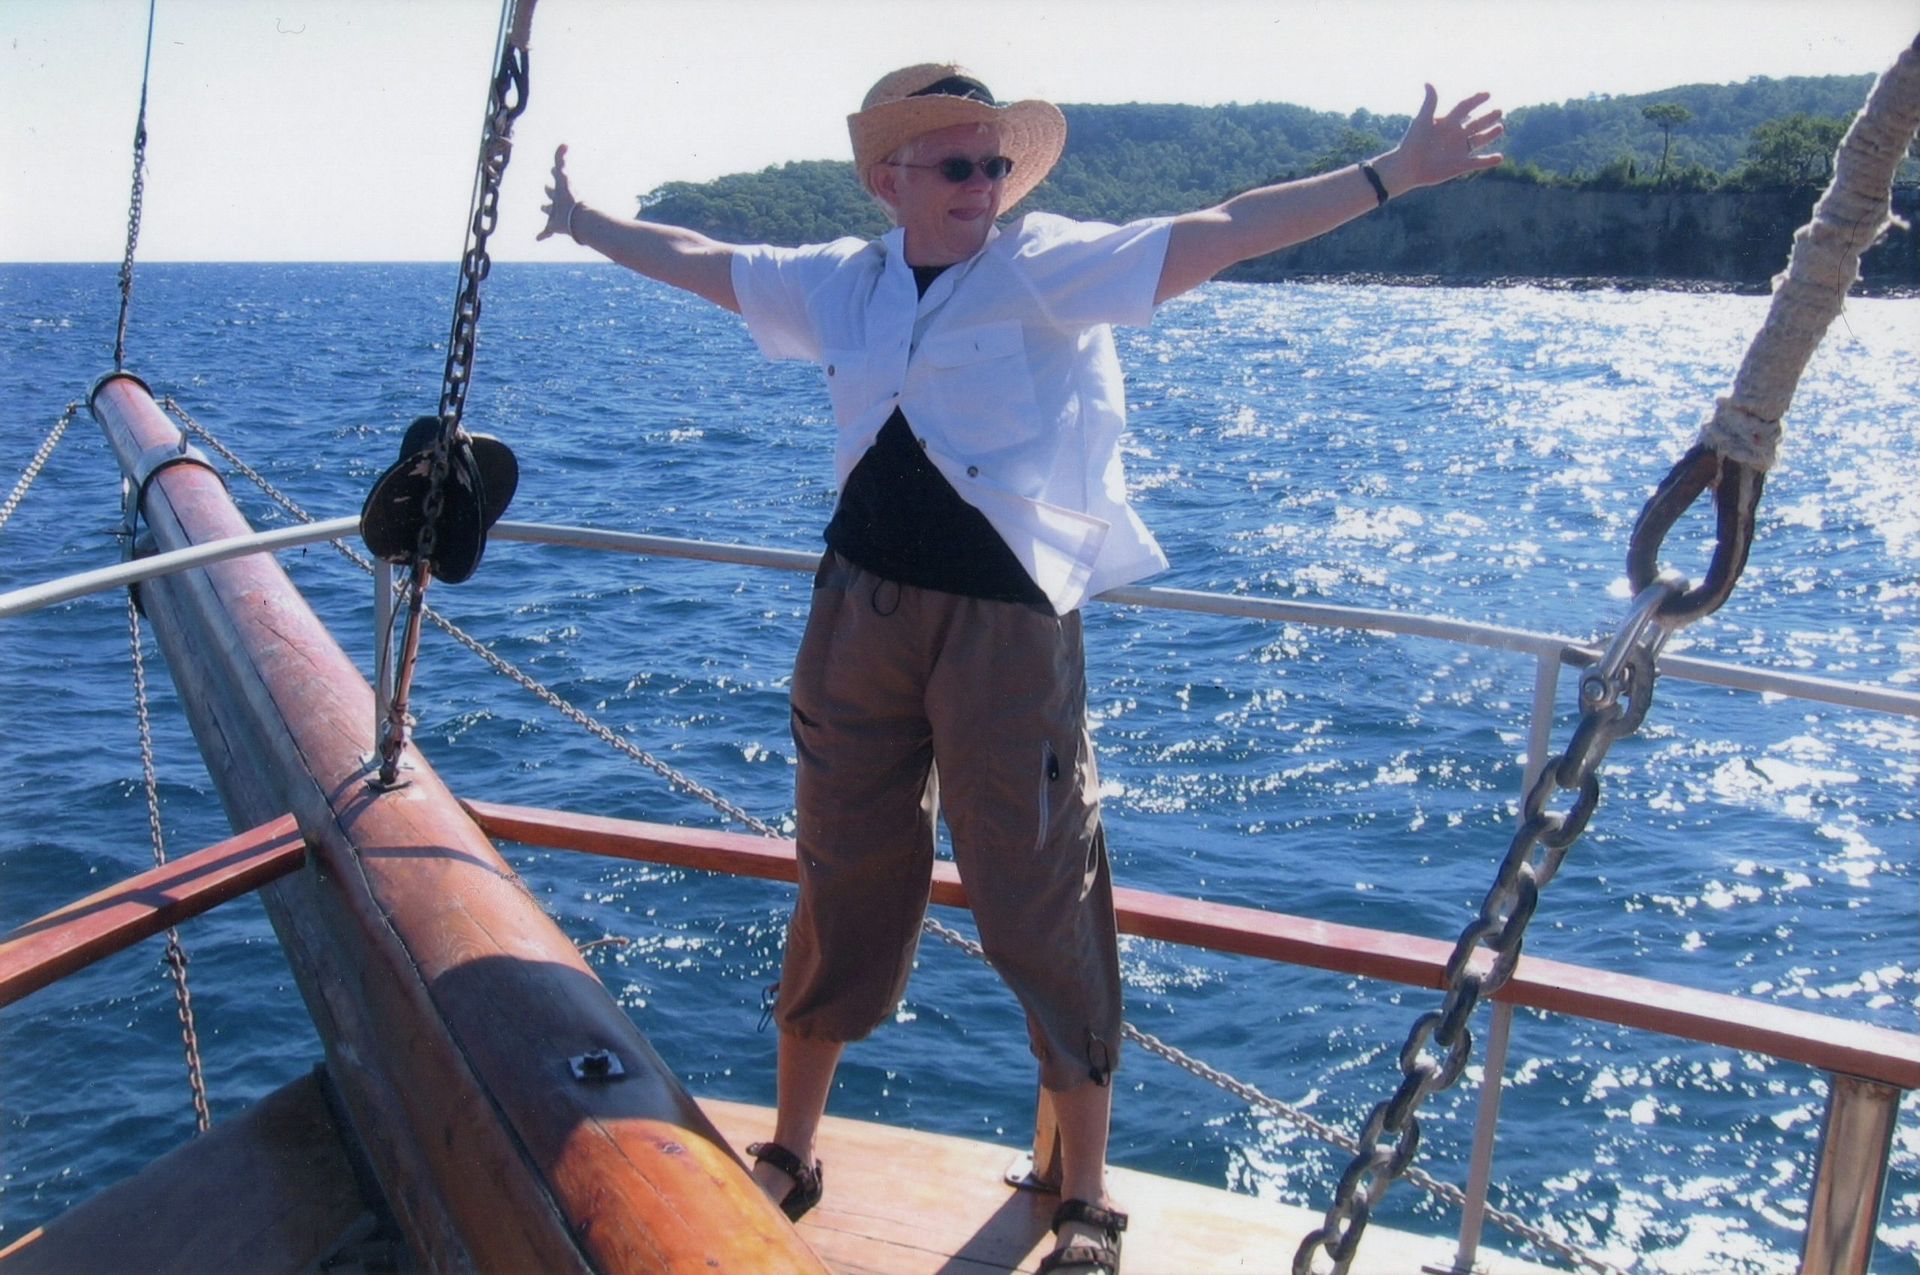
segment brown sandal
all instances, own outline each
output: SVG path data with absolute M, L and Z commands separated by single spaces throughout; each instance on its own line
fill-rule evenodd
M 1071 1271 L 1081 1275 L 1119 1275 L 1122 1234 L 1128 1227 L 1127 1214 L 1093 1205 L 1082 1199 L 1075 1198 L 1064 1201 L 1053 1215 L 1051 1230 L 1057 1234 L 1064 1225 L 1078 1221 L 1102 1229 L 1104 1242 L 1097 1244 L 1083 1242 L 1066 1245 L 1045 1257 L 1036 1269 L 1036 1275 Z
M 809 1168 L 789 1149 L 775 1142 L 751 1143 L 746 1149 L 757 1163 L 764 1162 L 790 1177 L 794 1184 L 778 1205 L 790 1221 L 798 1221 L 819 1202 L 823 1194 L 823 1165 L 818 1160 Z

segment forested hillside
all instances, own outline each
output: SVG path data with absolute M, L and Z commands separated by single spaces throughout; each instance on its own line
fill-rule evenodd
M 1849 120 L 1861 107 L 1873 79 L 1872 75 L 1828 77 L 1756 78 L 1737 85 L 1688 85 L 1642 95 L 1594 98 L 1523 108 L 1510 113 L 1504 150 L 1513 162 L 1565 177 L 1595 176 L 1627 156 L 1651 178 L 1662 153 L 1662 128 L 1645 117 L 1646 108 L 1668 103 L 1683 106 L 1690 118 L 1673 129 L 1669 171 L 1699 168 L 1724 179 L 1739 174 L 1747 165 L 1746 152 L 1757 127 L 1797 116 Z
M 1808 187 L 1824 182 L 1834 143 L 1864 98 L 1872 76 L 1753 79 L 1738 85 L 1690 85 L 1645 95 L 1593 98 L 1512 110 L 1503 147 L 1509 163 L 1494 176 L 1526 185 L 1663 195 Z M 1275 102 L 1207 107 L 1147 104 L 1062 106 L 1070 124 L 1067 150 L 1060 163 L 1022 207 L 1114 222 L 1206 206 L 1255 185 L 1341 166 L 1387 148 L 1406 126 L 1406 116 L 1340 115 Z M 809 159 L 702 183 L 670 183 L 640 198 L 640 216 L 695 228 L 729 241 L 791 244 L 882 233 L 887 224 L 879 209 L 860 191 L 846 161 Z M 1530 224 L 1537 224 L 1538 200 L 1530 200 Z M 1481 252 L 1499 252 L 1479 234 Z

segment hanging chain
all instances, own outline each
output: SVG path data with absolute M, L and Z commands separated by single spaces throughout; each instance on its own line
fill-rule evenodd
M 130 643 L 143 780 L 151 842 L 156 866 L 167 863 L 160 813 L 157 778 L 152 741 L 139 612 L 131 589 L 127 599 Z M 174 992 L 184 1046 L 192 1104 L 198 1132 L 207 1133 L 211 1124 L 202 1064 L 187 973 L 187 957 L 176 928 L 168 928 L 165 958 Z
M 480 289 L 492 266 L 486 243 L 497 225 L 500 188 L 511 153 L 512 124 L 525 109 L 529 84 L 527 39 L 535 0 L 506 0 L 496 71 L 491 84 L 468 226 L 438 411 L 440 423 L 430 454 L 428 490 L 422 505 L 422 521 L 410 569 L 410 603 L 386 723 L 378 742 L 380 786 L 394 786 L 407 737 L 409 697 L 417 659 L 422 611 L 437 545 L 437 525 L 444 511 L 445 489 L 472 371 L 481 305 Z
M 125 342 L 133 284 L 133 267 L 143 208 L 145 156 L 147 141 L 146 115 L 157 0 L 150 0 L 142 83 L 134 140 L 130 203 L 124 256 L 119 276 L 120 302 L 114 351 L 115 371 L 125 370 Z
M 500 187 L 511 153 L 511 128 L 525 108 L 528 83 L 527 50 L 508 41 L 504 43 L 489 95 L 489 108 L 478 165 L 466 249 L 463 255 L 438 409 L 441 428 L 434 442 L 423 521 L 415 557 L 417 582 L 419 565 L 431 560 L 436 547 L 438 521 L 443 511 L 445 482 L 450 472 L 452 446 L 461 423 L 473 366 L 479 319 L 482 311 L 481 285 L 492 269 L 487 243 L 497 224 Z
M 671 786 L 706 803 L 717 812 L 765 837 L 779 837 L 779 830 L 629 741 L 489 648 L 431 607 L 423 608 L 427 619 L 494 669 L 609 746 L 663 778 Z M 1127 1038 L 1166 1061 L 1248 1103 L 1284 1117 L 1324 1141 L 1352 1153 L 1361 1145 L 1352 1136 L 1203 1062 L 1128 1023 L 1122 1026 Z M 161 402 L 185 427 L 300 522 L 311 523 L 317 519 L 250 466 L 194 418 L 170 396 Z M 1488 1205 L 1486 1215 L 1491 1222 L 1545 1251 L 1604 1275 L 1623 1275 L 1619 1268 L 1571 1246 L 1509 1212 Z M 1416 1186 L 1457 1206 L 1464 1205 L 1465 1192 L 1412 1166 L 1404 1175 Z M 924 931 L 985 962 L 985 953 L 978 943 L 930 916 L 923 919 Z M 371 575 L 375 564 L 339 539 L 328 543 L 349 561 Z
M 44 467 L 58 443 L 75 418 L 80 404 L 76 401 L 69 403 L 39 448 L 4 502 L 0 504 L 0 529 L 3 529 Z
M 455 305 L 439 406 L 444 437 L 450 439 L 462 416 L 472 369 L 481 305 L 480 286 L 492 268 L 487 243 L 497 225 L 500 188 L 511 155 L 513 123 L 525 110 L 528 91 L 528 53 L 523 37 L 510 36 L 505 40 L 490 91 L 489 109 L 477 170 L 476 188 L 471 207 L 468 244 L 461 264 L 460 289 Z M 531 17 L 532 0 L 523 0 L 526 19 Z
M 1395 1179 L 1408 1171 L 1421 1138 L 1417 1109 L 1429 1095 L 1452 1085 L 1464 1070 L 1471 1053 L 1470 1018 L 1481 997 L 1493 995 L 1508 982 L 1521 954 L 1525 931 L 1544 888 L 1586 826 L 1600 799 L 1599 767 L 1612 743 L 1638 729 L 1651 705 L 1658 653 L 1679 623 L 1660 613 L 1670 599 L 1683 595 L 1685 580 L 1665 571 L 1641 593 L 1598 664 L 1584 675 L 1579 686 L 1582 717 L 1566 750 L 1546 763 L 1523 800 L 1521 823 L 1476 917 L 1460 933 L 1445 969 L 1443 1004 L 1418 1018 L 1398 1056 L 1403 1079 L 1392 1097 L 1374 1107 L 1361 1134 L 1359 1150 L 1344 1172 L 1322 1226 L 1307 1235 L 1295 1253 L 1293 1275 L 1313 1275 L 1320 1252 L 1331 1258 L 1334 1275 L 1346 1273 L 1375 1205 Z M 1555 787 L 1578 793 L 1564 815 L 1544 808 Z M 1494 953 L 1484 972 L 1473 963 L 1482 942 Z
M 312 523 L 317 520 L 228 447 L 193 417 L 178 401 L 169 395 L 161 398 L 161 404 L 179 420 L 184 428 L 199 438 L 244 476 L 250 480 L 283 509 L 303 523 Z M 349 556 L 359 564 L 371 571 L 371 564 L 364 558 L 349 551 Z M 332 541 L 335 546 L 342 546 L 340 541 Z

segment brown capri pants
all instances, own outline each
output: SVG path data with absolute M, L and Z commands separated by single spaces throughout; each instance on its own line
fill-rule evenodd
M 1023 1005 L 1043 1086 L 1057 1091 L 1107 1080 L 1118 1059 L 1121 996 L 1110 872 L 1097 803 L 1097 774 L 1085 722 L 1085 687 L 1080 615 L 899 585 L 868 573 L 829 552 L 820 569 L 792 686 L 792 728 L 797 750 L 799 894 L 788 938 L 776 1011 L 780 1030 L 805 1038 L 845 1041 L 863 1038 L 891 1014 L 905 991 L 929 897 L 937 815 L 943 811 L 986 955 Z

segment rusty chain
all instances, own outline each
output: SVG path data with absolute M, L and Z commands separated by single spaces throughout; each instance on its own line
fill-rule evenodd
M 1520 824 L 1477 916 L 1461 931 L 1447 963 L 1443 1004 L 1417 1018 L 1398 1057 L 1403 1079 L 1391 1098 L 1374 1106 L 1361 1135 L 1359 1150 L 1344 1171 L 1322 1225 L 1304 1237 L 1293 1259 L 1293 1275 L 1318 1275 L 1314 1263 L 1321 1254 L 1331 1259 L 1334 1275 L 1346 1273 L 1376 1203 L 1412 1163 L 1421 1137 L 1417 1109 L 1427 1097 L 1454 1084 L 1471 1055 L 1470 1019 L 1477 1003 L 1506 985 L 1521 955 L 1525 931 L 1544 888 L 1588 823 L 1601 796 L 1598 769 L 1612 743 L 1638 729 L 1651 705 L 1658 652 L 1683 621 L 1664 613 L 1673 599 L 1684 596 L 1686 580 L 1669 570 L 1643 589 L 1599 662 L 1585 673 L 1580 684 L 1581 719 L 1566 750 L 1547 761 L 1523 800 Z M 1556 787 L 1577 793 L 1565 814 L 1545 808 Z M 1491 963 L 1477 968 L 1474 959 L 1483 943 L 1493 952 Z
M 500 189 L 511 154 L 513 123 L 525 109 L 529 83 L 527 37 L 535 0 L 505 0 L 499 53 L 492 81 L 473 193 L 438 409 L 440 427 L 434 438 L 429 461 L 428 491 L 422 504 L 422 521 L 409 573 L 409 607 L 387 720 L 378 744 L 380 786 L 395 785 L 407 737 L 408 703 L 417 658 L 422 610 L 437 546 L 437 525 L 445 508 L 445 492 L 472 372 L 481 306 L 480 288 L 492 269 L 487 243 L 497 225 Z
M 159 805 L 157 775 L 153 749 L 139 610 L 132 589 L 127 596 L 129 635 L 143 781 L 151 843 L 156 867 L 167 862 Z M 211 1123 L 202 1063 L 187 972 L 187 956 L 176 928 L 169 927 L 164 957 L 174 991 L 177 1014 L 181 1027 L 192 1104 L 198 1132 L 207 1133 Z

